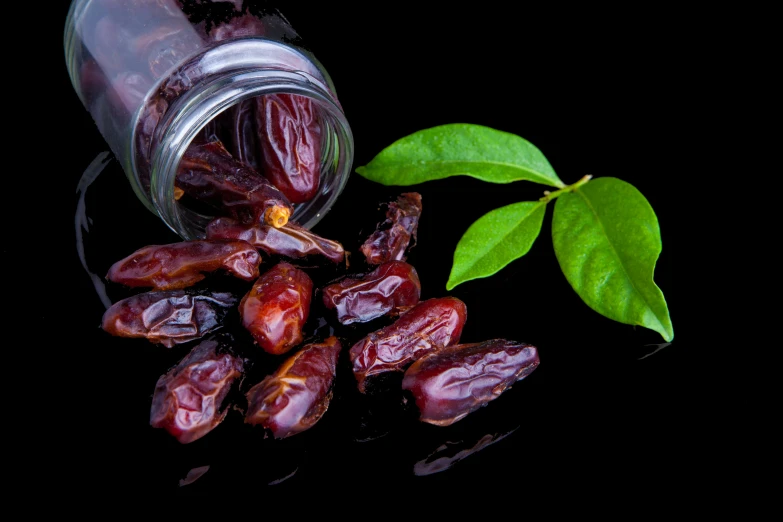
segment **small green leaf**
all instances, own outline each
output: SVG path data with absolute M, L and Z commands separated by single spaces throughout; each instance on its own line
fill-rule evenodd
M 521 180 L 525 180 L 560 188 L 564 186 L 543 154 L 533 145 L 519 136 L 482 126 L 469 124 L 448 124 L 416 132 L 397 141 L 382 151 L 367 165 L 356 169 L 357 173 L 370 180 L 386 185 L 411 185 L 458 175 L 465 175 L 493 183 L 508 183 Z
M 520 202 L 496 209 L 486 214 L 473 223 L 462 237 L 456 248 L 452 270 L 446 287 L 449 291 L 464 281 L 491 276 L 500 270 L 512 261 L 526 254 L 539 234 L 545 213 L 546 202 Z
M 554 249 L 562 270 L 570 284 L 587 305 L 604 316 L 626 324 L 640 325 L 660 333 L 666 341 L 671 341 L 674 334 L 666 302 L 662 293 L 653 280 L 655 265 L 661 251 L 661 237 L 657 218 L 647 199 L 633 186 L 616 178 L 600 178 L 586 184 L 574 192 L 561 195 L 556 202 L 552 225 Z

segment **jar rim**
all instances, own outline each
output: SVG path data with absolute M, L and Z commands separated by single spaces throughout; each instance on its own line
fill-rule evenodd
M 339 103 L 330 88 L 328 77 L 320 79 L 304 71 L 265 66 L 245 66 L 208 73 L 171 103 L 156 129 L 157 144 L 150 159 L 149 197 L 146 202 L 175 233 L 187 240 L 203 237 L 200 227 L 194 225 L 174 198 L 174 181 L 179 163 L 187 148 L 200 131 L 214 118 L 226 110 L 248 99 L 267 94 L 293 94 L 308 97 L 324 111 L 333 126 L 337 163 L 335 167 L 336 183 L 328 188 L 328 194 L 295 206 L 292 219 L 305 228 L 312 228 L 332 206 L 347 182 L 353 162 L 353 139 L 350 127 Z M 133 138 L 130 170 L 137 178 L 131 182 L 137 187 L 141 187 L 137 162 L 137 140 Z M 137 131 L 143 109 L 135 117 L 134 135 Z M 266 41 L 265 45 L 281 46 L 278 42 Z M 229 43 L 219 51 L 230 52 Z M 310 58 L 300 54 L 305 60 Z M 144 191 L 136 190 L 145 196 Z M 320 72 L 318 67 L 313 72 Z

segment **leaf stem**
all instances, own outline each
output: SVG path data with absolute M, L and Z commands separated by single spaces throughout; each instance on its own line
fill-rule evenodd
M 547 203 L 552 200 L 567 192 L 572 192 L 587 183 L 592 177 L 592 175 L 585 175 L 579 180 L 573 184 L 552 192 L 548 191 L 544 191 L 545 195 L 538 200 Z

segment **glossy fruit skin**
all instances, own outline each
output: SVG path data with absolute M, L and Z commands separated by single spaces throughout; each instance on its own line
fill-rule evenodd
M 314 103 L 310 98 L 291 94 L 268 94 L 257 98 L 257 126 L 260 137 L 261 159 L 261 172 L 293 203 L 301 203 L 313 199 L 319 189 L 321 160 L 321 130 Z
M 276 255 L 296 259 L 313 256 L 321 256 L 335 263 L 341 262 L 344 258 L 345 252 L 343 246 L 338 242 L 323 238 L 291 221 L 279 228 L 272 227 L 267 225 L 246 225 L 229 218 L 219 218 L 210 222 L 206 228 L 207 238 L 229 240 L 243 240 L 271 255 Z
M 396 322 L 369 335 L 355 344 L 349 353 L 360 393 L 367 393 L 367 379 L 389 371 L 402 372 L 412 362 L 430 352 L 458 343 L 467 317 L 467 309 L 462 300 L 452 297 L 430 299 L 423 301 L 402 315 Z
M 252 245 L 243 241 L 195 240 L 162 245 L 151 245 L 142 248 L 111 266 L 106 277 L 110 281 L 130 287 L 151 287 L 156 290 L 173 290 L 189 287 L 203 280 L 207 273 L 223 270 L 238 278 L 248 281 L 254 281 L 259 274 L 260 255 Z
M 259 223 L 277 227 L 285 225 L 294 208 L 284 194 L 251 167 L 232 157 L 221 141 L 208 137 L 209 141 L 202 143 L 192 143 L 186 151 L 179 165 L 174 185 L 195 201 L 212 207 L 217 215 L 231 217 L 247 224 Z
M 223 421 L 227 412 L 222 403 L 235 380 L 244 373 L 244 361 L 233 353 L 226 341 L 212 338 L 201 342 L 179 363 L 167 373 L 158 379 L 153 396 L 150 417 L 151 426 L 165 429 L 181 443 L 186 444 L 203 437 Z
M 269 429 L 275 438 L 282 439 L 309 429 L 321 418 L 326 411 L 332 398 L 332 387 L 335 379 L 337 362 L 342 347 L 338 339 L 332 335 L 322 343 L 308 344 L 284 362 L 274 374 L 268 376 L 247 392 L 248 407 L 245 422 Z
M 379 224 L 376 230 L 363 244 L 360 248 L 365 257 L 368 264 L 374 265 L 396 260 L 405 260 L 407 250 L 409 249 L 411 240 L 416 241 L 418 225 L 422 210 L 422 199 L 420 193 L 402 193 L 395 202 L 389 203 L 386 215 L 386 220 Z
M 250 332 L 258 345 L 267 352 L 273 354 L 284 354 L 302 341 L 302 328 L 309 315 L 313 285 L 312 281 L 306 273 L 285 262 L 280 262 L 258 278 L 251 289 L 241 300 L 239 308 L 243 326 Z
M 497 398 L 513 384 L 531 374 L 539 365 L 538 348 L 529 344 L 500 339 L 495 339 L 480 343 L 455 345 L 420 358 L 406 370 L 402 387 L 412 393 L 420 413 L 420 421 L 440 426 L 451 425 Z
M 153 291 L 135 295 L 114 303 L 104 314 L 102 320 L 102 329 L 113 336 L 133 338 L 145 338 L 154 343 L 159 343 L 168 348 L 197 339 L 221 327 L 222 321 L 229 309 L 236 305 L 237 299 L 229 293 L 211 292 L 189 293 L 183 290 Z
M 326 308 L 336 310 L 338 319 L 344 325 L 360 322 L 367 322 L 385 315 L 399 315 L 419 303 L 421 287 L 418 275 L 414 267 L 402 261 L 392 261 L 381 265 L 373 271 L 359 278 L 346 278 L 322 289 L 323 302 Z

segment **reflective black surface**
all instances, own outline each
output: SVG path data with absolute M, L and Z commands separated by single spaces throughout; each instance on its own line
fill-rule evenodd
M 389 393 L 369 398 L 357 393 L 346 352 L 362 334 L 386 324 L 380 321 L 354 328 L 343 327 L 316 305 L 305 333 L 327 335 L 332 329 L 346 340 L 332 403 L 322 420 L 309 431 L 282 441 L 264 439 L 232 410 L 222 425 L 203 439 L 185 446 L 149 424 L 150 399 L 157 378 L 186 354 L 189 345 L 168 349 L 144 341 L 108 337 L 98 326 L 106 304 L 130 294 L 108 283 L 101 298 L 102 277 L 112 263 L 142 246 L 179 240 L 137 200 L 117 163 L 112 160 L 84 194 L 84 220 L 72 225 L 80 196 L 63 197 L 62 235 L 71 234 L 56 263 L 63 272 L 57 316 L 66 326 L 59 334 L 76 346 L 55 355 L 68 391 L 57 409 L 66 433 L 55 443 L 80 476 L 72 480 L 76 490 L 135 498 L 137 493 L 197 499 L 220 491 L 266 498 L 291 498 L 331 486 L 344 490 L 453 491 L 475 486 L 485 494 L 497 483 L 537 490 L 640 492 L 654 486 L 652 476 L 663 472 L 677 480 L 702 471 L 700 396 L 697 387 L 700 354 L 687 341 L 688 325 L 674 277 L 675 253 L 680 234 L 676 216 L 678 179 L 688 174 L 668 159 L 685 153 L 678 142 L 662 143 L 662 131 L 678 124 L 678 90 L 661 73 L 674 50 L 659 44 L 659 32 L 602 24 L 566 31 L 550 19 L 520 20 L 502 11 L 379 13 L 326 6 L 282 9 L 331 75 L 355 136 L 355 166 L 363 165 L 393 141 L 418 130 L 445 123 L 477 123 L 520 135 L 541 149 L 563 181 L 571 184 L 585 174 L 617 177 L 633 184 L 648 198 L 660 221 L 663 247 L 654 278 L 668 300 L 676 340 L 669 346 L 655 332 L 614 322 L 589 309 L 572 290 L 560 270 L 552 248 L 550 204 L 541 233 L 529 253 L 490 278 L 472 281 L 445 292 L 454 248 L 468 226 L 487 211 L 514 202 L 539 198 L 546 187 L 524 182 L 498 186 L 461 176 L 411 187 L 383 187 L 354 174 L 337 204 L 313 231 L 338 241 L 353 253 L 383 216 L 378 205 L 412 189 L 423 194 L 423 209 L 417 245 L 407 260 L 418 269 L 424 299 L 452 294 L 467 303 L 468 318 L 462 338 L 465 343 L 501 337 L 531 343 L 540 349 L 541 367 L 487 407 L 446 429 L 418 423 L 413 405 L 389 382 Z M 58 103 L 67 121 L 57 191 L 73 194 L 88 164 L 107 147 L 74 93 L 63 63 L 53 73 Z M 255 383 L 282 360 L 260 352 L 248 381 Z M 313 270 L 316 287 L 341 273 L 336 268 Z M 179 486 L 192 468 L 210 467 L 192 484 Z

